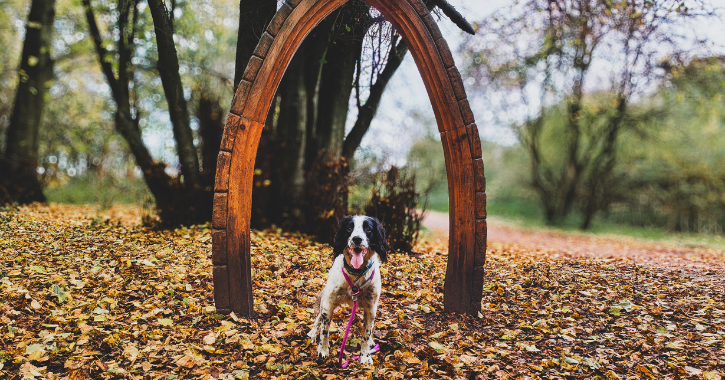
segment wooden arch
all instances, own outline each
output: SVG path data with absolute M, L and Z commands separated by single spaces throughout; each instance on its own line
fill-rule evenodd
M 237 88 L 224 130 L 217 165 L 212 226 L 214 293 L 216 307 L 219 313 L 235 312 L 239 316 L 250 316 L 254 313 L 250 255 L 250 224 L 254 163 L 263 125 L 277 88 L 292 57 L 309 32 L 331 13 L 348 0 L 287 0 L 278 11 L 262 36 Z M 486 249 L 486 194 L 479 136 L 459 72 L 455 66 L 451 52 L 431 14 L 421 0 L 366 0 L 391 22 L 407 44 L 421 74 L 433 107 L 444 149 L 449 187 L 450 217 L 449 251 L 444 290 L 444 306 L 446 312 L 463 312 L 476 314 L 480 310 Z

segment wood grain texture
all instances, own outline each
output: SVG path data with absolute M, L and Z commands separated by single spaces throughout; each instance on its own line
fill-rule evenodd
M 225 192 L 228 190 L 229 172 L 231 161 L 231 153 L 226 151 L 220 151 L 218 155 L 217 164 L 217 169 L 215 175 L 215 192 Z
M 443 37 L 438 25 L 435 21 L 432 14 L 427 14 L 427 15 L 423 17 L 423 20 L 426 25 L 427 28 L 433 39 L 433 40 L 437 40 Z
M 240 117 L 233 113 L 228 113 L 227 118 L 224 129 L 220 146 L 220 150 L 230 152 L 232 151 L 233 147 L 234 140 L 238 129 L 242 122 Z
M 248 127 L 239 131 L 235 140 L 234 154 L 231 163 L 229 181 L 229 186 L 227 234 L 227 263 L 230 288 L 230 308 L 238 315 L 251 316 L 253 312 L 251 266 L 251 248 L 250 231 L 251 203 L 253 175 L 257 148 L 264 124 L 243 118 L 243 123 Z
M 482 159 L 474 159 L 474 170 L 475 192 L 485 192 L 486 188 L 486 185 L 484 173 L 484 164 Z
M 249 61 L 245 77 L 236 90 L 222 140 L 222 150 L 231 154 L 220 157 L 216 188 L 227 193 L 215 193 L 213 223 L 217 236 L 213 241 L 213 260 L 220 263 L 226 257 L 226 266 L 218 265 L 214 269 L 217 310 L 231 310 L 241 316 L 253 315 L 249 227 L 254 160 L 264 122 L 278 86 L 294 54 L 304 39 L 325 17 L 344 4 L 348 0 L 288 0 L 278 11 L 258 45 L 255 59 Z M 421 0 L 367 0 L 395 26 L 408 46 L 424 81 L 438 124 L 445 153 L 450 195 L 450 234 L 448 263 L 444 290 L 446 311 L 476 313 L 480 310 L 483 267 L 479 265 L 481 252 L 485 255 L 485 220 L 477 221 L 476 215 L 485 215 L 485 201 L 480 205 L 476 193 L 485 191 L 483 163 L 480 159 L 480 141 L 463 85 L 449 48 L 432 16 Z M 217 283 L 227 287 L 216 292 Z M 224 227 L 226 239 L 221 238 Z
M 248 98 L 249 92 L 251 90 L 252 84 L 251 82 L 245 80 L 241 80 L 237 88 L 236 93 L 231 105 L 230 113 L 238 117 L 242 114 L 242 111 Z M 226 120 L 229 121 L 229 119 Z
M 248 82 L 253 82 L 263 62 L 262 58 L 253 55 L 250 59 L 248 64 L 244 72 L 243 76 L 243 80 L 250 81 Z
M 260 40 L 254 51 L 253 55 L 259 57 L 263 59 L 265 58 L 274 40 L 274 38 L 269 33 L 265 32 L 260 39 Z
M 445 39 L 441 38 L 435 42 L 438 47 L 438 50 L 440 54 L 446 69 L 455 66 L 455 62 L 449 47 Z
M 430 14 L 428 9 L 422 1 L 411 1 L 410 3 L 415 10 L 419 16 L 424 17 Z
M 459 101 L 459 107 L 461 111 L 463 118 L 465 124 L 467 125 L 475 123 L 475 119 L 471 108 L 469 103 L 467 99 L 463 99 Z
M 267 28 L 267 33 L 275 37 L 277 36 L 280 30 L 291 13 L 293 8 L 289 3 L 284 3 L 280 8 L 275 15 L 270 23 Z
M 222 229 L 221 230 L 213 229 L 212 232 L 212 261 L 213 265 L 218 266 L 227 266 L 227 243 L 226 230 Z
M 477 267 L 485 265 L 487 245 L 487 221 L 484 219 L 476 219 L 476 247 L 474 259 L 474 266 Z
M 213 266 L 214 300 L 217 312 L 229 312 L 230 306 L 230 291 L 228 279 L 228 271 L 226 266 Z
M 476 192 L 475 200 L 475 204 L 476 210 L 475 212 L 476 218 L 486 218 L 486 193 L 484 192 Z
M 466 99 L 466 94 L 462 79 L 458 69 L 454 66 L 447 70 L 449 78 L 451 82 L 457 100 Z
M 482 151 L 479 132 L 476 124 L 471 124 L 467 126 L 469 137 L 471 140 L 471 150 L 472 150 L 471 154 L 474 159 L 480 159 L 482 156 Z
M 227 199 L 227 193 L 214 193 L 213 203 L 212 227 L 218 229 L 222 229 L 226 228 L 227 222 L 227 206 L 228 208 Z
M 473 161 L 470 156 L 470 148 L 466 128 L 461 127 L 446 132 L 441 135 L 441 139 L 447 159 L 447 172 L 449 187 L 449 251 L 444 289 L 444 306 L 446 311 L 467 312 L 473 312 L 470 308 L 472 294 L 475 247 L 475 211 L 473 173 Z

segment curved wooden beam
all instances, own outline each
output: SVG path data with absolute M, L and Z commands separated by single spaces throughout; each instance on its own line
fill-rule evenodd
M 310 31 L 332 12 L 348 0 L 288 0 L 279 10 L 263 35 L 237 89 L 225 127 L 218 159 L 212 224 L 215 303 L 218 311 L 222 313 L 233 311 L 238 315 L 251 316 L 253 312 L 250 249 L 250 227 L 252 183 L 254 163 L 263 125 L 277 88 L 292 57 Z M 480 309 L 486 248 L 486 206 L 485 183 L 479 136 L 460 76 L 449 48 L 432 16 L 421 0 L 367 0 L 395 26 L 408 46 L 422 76 L 437 120 L 445 155 L 449 186 L 450 218 L 449 252 L 444 292 L 444 304 L 446 312 L 464 312 L 476 314 Z

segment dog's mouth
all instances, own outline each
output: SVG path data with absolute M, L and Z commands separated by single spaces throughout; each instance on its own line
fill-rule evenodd
M 349 251 L 351 256 L 350 263 L 355 269 L 359 269 L 362 265 L 364 261 L 364 258 L 367 253 L 367 248 L 363 247 L 352 247 Z

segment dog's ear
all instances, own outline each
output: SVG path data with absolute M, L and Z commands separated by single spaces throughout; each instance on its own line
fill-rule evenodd
M 333 244 L 333 259 L 337 257 L 338 255 L 343 254 L 345 248 L 347 247 L 348 243 L 349 234 L 347 230 L 350 223 L 352 223 L 353 218 L 349 216 L 341 219 L 338 225 L 338 228 L 335 236 L 335 240 Z
M 387 256 L 390 246 L 386 238 L 386 233 L 380 221 L 375 218 L 371 218 L 373 222 L 373 229 L 375 237 L 373 247 L 383 263 L 387 262 Z

